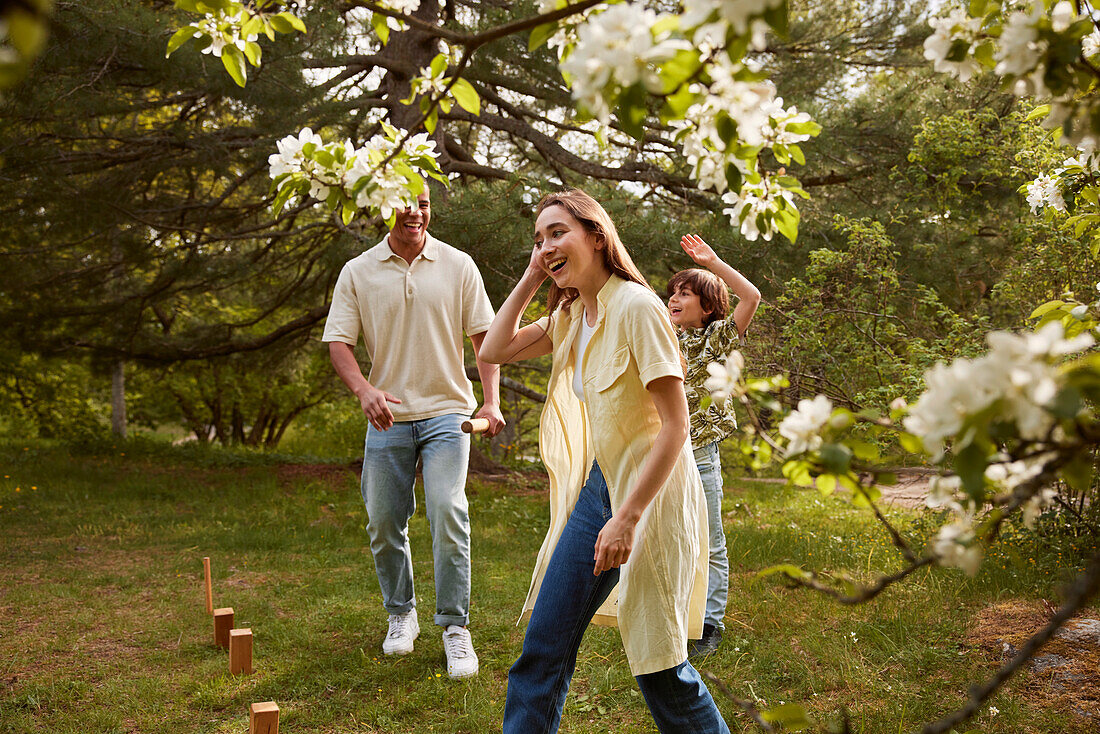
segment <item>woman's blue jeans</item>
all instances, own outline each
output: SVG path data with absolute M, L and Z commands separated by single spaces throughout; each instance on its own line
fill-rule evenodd
M 594 575 L 594 548 L 598 534 L 612 514 L 608 488 L 599 466 L 595 462 L 550 560 L 526 632 L 522 653 L 509 672 L 503 730 L 505 734 L 543 734 L 557 731 L 582 637 L 591 619 L 618 581 L 619 569 L 611 569 L 598 576 Z M 664 734 L 701 733 L 728 734 L 729 730 L 699 674 L 687 660 L 677 666 L 635 678 L 660 732 Z

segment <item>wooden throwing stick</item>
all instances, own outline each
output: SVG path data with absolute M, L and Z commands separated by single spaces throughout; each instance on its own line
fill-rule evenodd
M 214 610 L 212 596 L 212 584 L 210 558 L 205 556 L 203 559 L 205 587 L 205 598 L 207 613 L 213 615 Z
M 488 430 L 489 426 L 489 423 L 488 419 L 478 418 L 467 420 L 461 424 L 461 430 L 465 433 L 482 433 Z

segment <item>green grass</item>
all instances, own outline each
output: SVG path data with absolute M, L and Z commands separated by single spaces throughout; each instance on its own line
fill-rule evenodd
M 366 519 L 355 475 L 342 464 L 300 469 L 278 457 L 132 442 L 77 452 L 44 443 L 0 445 L 0 732 L 173 732 L 246 732 L 249 703 L 274 699 L 281 707 L 281 732 L 489 732 L 500 727 L 508 668 L 521 647 L 523 629 L 515 625 L 548 517 L 545 495 L 507 484 L 470 483 L 474 568 L 471 628 L 481 661 L 481 675 L 473 682 L 451 682 L 445 676 L 438 630 L 429 625 L 434 602 L 429 531 L 421 507 L 410 526 L 421 611 L 426 624 L 413 655 L 393 660 L 379 653 L 386 621 L 363 528 Z M 855 732 L 903 732 L 944 714 L 963 702 L 967 684 L 990 675 L 993 661 L 967 637 L 977 611 L 997 600 L 1050 598 L 1076 566 L 1080 548 L 1064 543 L 1048 554 L 1026 533 L 997 549 L 974 580 L 952 570 L 926 571 L 867 605 L 846 608 L 816 594 L 753 578 L 757 570 L 779 562 L 846 570 L 860 579 L 898 567 L 898 557 L 864 513 L 812 492 L 727 477 L 726 522 L 732 570 L 726 640 L 719 652 L 699 666 L 725 680 L 739 696 L 764 700 L 767 706 L 802 701 L 822 725 L 847 710 Z M 626 665 L 617 630 L 592 627 L 586 638 L 563 721 L 562 732 L 648 732 L 654 730 Z M 985 715 L 970 726 L 1000 732 L 1085 732 L 1093 725 L 1020 682 L 996 695 L 997 719 Z M 253 630 L 255 674 L 232 678 L 224 651 L 214 647 L 202 589 L 202 556 L 212 558 L 216 606 L 233 606 L 236 624 Z M 754 730 L 733 703 L 718 697 L 733 731 Z M 895 513 L 905 531 L 919 537 L 922 525 Z

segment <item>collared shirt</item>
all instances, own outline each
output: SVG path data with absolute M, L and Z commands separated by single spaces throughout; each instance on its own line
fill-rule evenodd
M 632 491 L 662 424 L 646 385 L 661 376 L 683 377 L 678 344 L 664 305 L 651 290 L 613 275 L 599 293 L 597 323 L 583 359 L 584 404 L 573 394 L 574 349 L 584 309 L 578 298 L 568 311 L 560 310 L 540 321 L 553 343 L 553 364 L 540 425 L 540 451 L 550 481 L 550 527 L 538 555 L 522 617 L 531 613 L 550 559 L 594 458 L 598 461 L 608 485 L 614 513 Z M 701 636 L 707 584 L 708 560 L 706 505 L 699 476 L 689 442 L 685 441 L 667 481 L 646 509 L 635 530 L 635 544 L 615 590 L 594 616 L 593 623 L 618 625 L 632 674 L 641 675 L 674 667 L 685 661 L 687 640 Z
M 354 347 L 362 333 L 370 362 L 369 383 L 403 401 L 388 404 L 396 421 L 412 421 L 455 413 L 469 414 L 476 406 L 471 383 L 465 374 L 463 336 L 486 332 L 494 316 L 480 273 L 470 256 L 428 235 L 423 250 L 410 264 L 390 249 L 388 235 L 380 243 L 345 264 L 336 283 L 322 341 L 341 341 Z
M 733 433 L 737 427 L 733 399 L 721 404 L 711 401 L 704 409 L 702 399 L 710 397 L 710 392 L 704 385 L 709 376 L 707 365 L 712 362 L 724 361 L 726 357 L 741 342 L 735 321 L 731 318 L 713 321 L 702 328 L 680 330 L 678 335 L 680 348 L 686 363 L 685 391 L 689 410 L 690 435 L 693 446 L 702 447 L 722 440 Z

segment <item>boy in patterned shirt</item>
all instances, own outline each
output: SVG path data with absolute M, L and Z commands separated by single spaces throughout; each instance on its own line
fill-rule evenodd
M 700 402 L 710 395 L 704 384 L 708 376 L 707 363 L 723 360 L 743 339 L 760 301 L 760 292 L 750 281 L 721 259 L 699 236 L 693 234 L 682 237 L 681 246 L 700 268 L 681 270 L 670 279 L 667 289 L 670 318 L 678 330 L 680 350 L 686 362 L 685 389 L 690 417 L 690 436 L 708 505 L 709 555 L 708 591 L 702 639 L 689 641 L 689 658 L 713 653 L 721 643 L 727 601 L 729 570 L 721 512 L 723 486 L 718 447 L 719 442 L 731 434 L 737 427 L 732 400 L 722 405 L 712 401 L 704 410 Z M 728 287 L 739 299 L 730 319 Z

